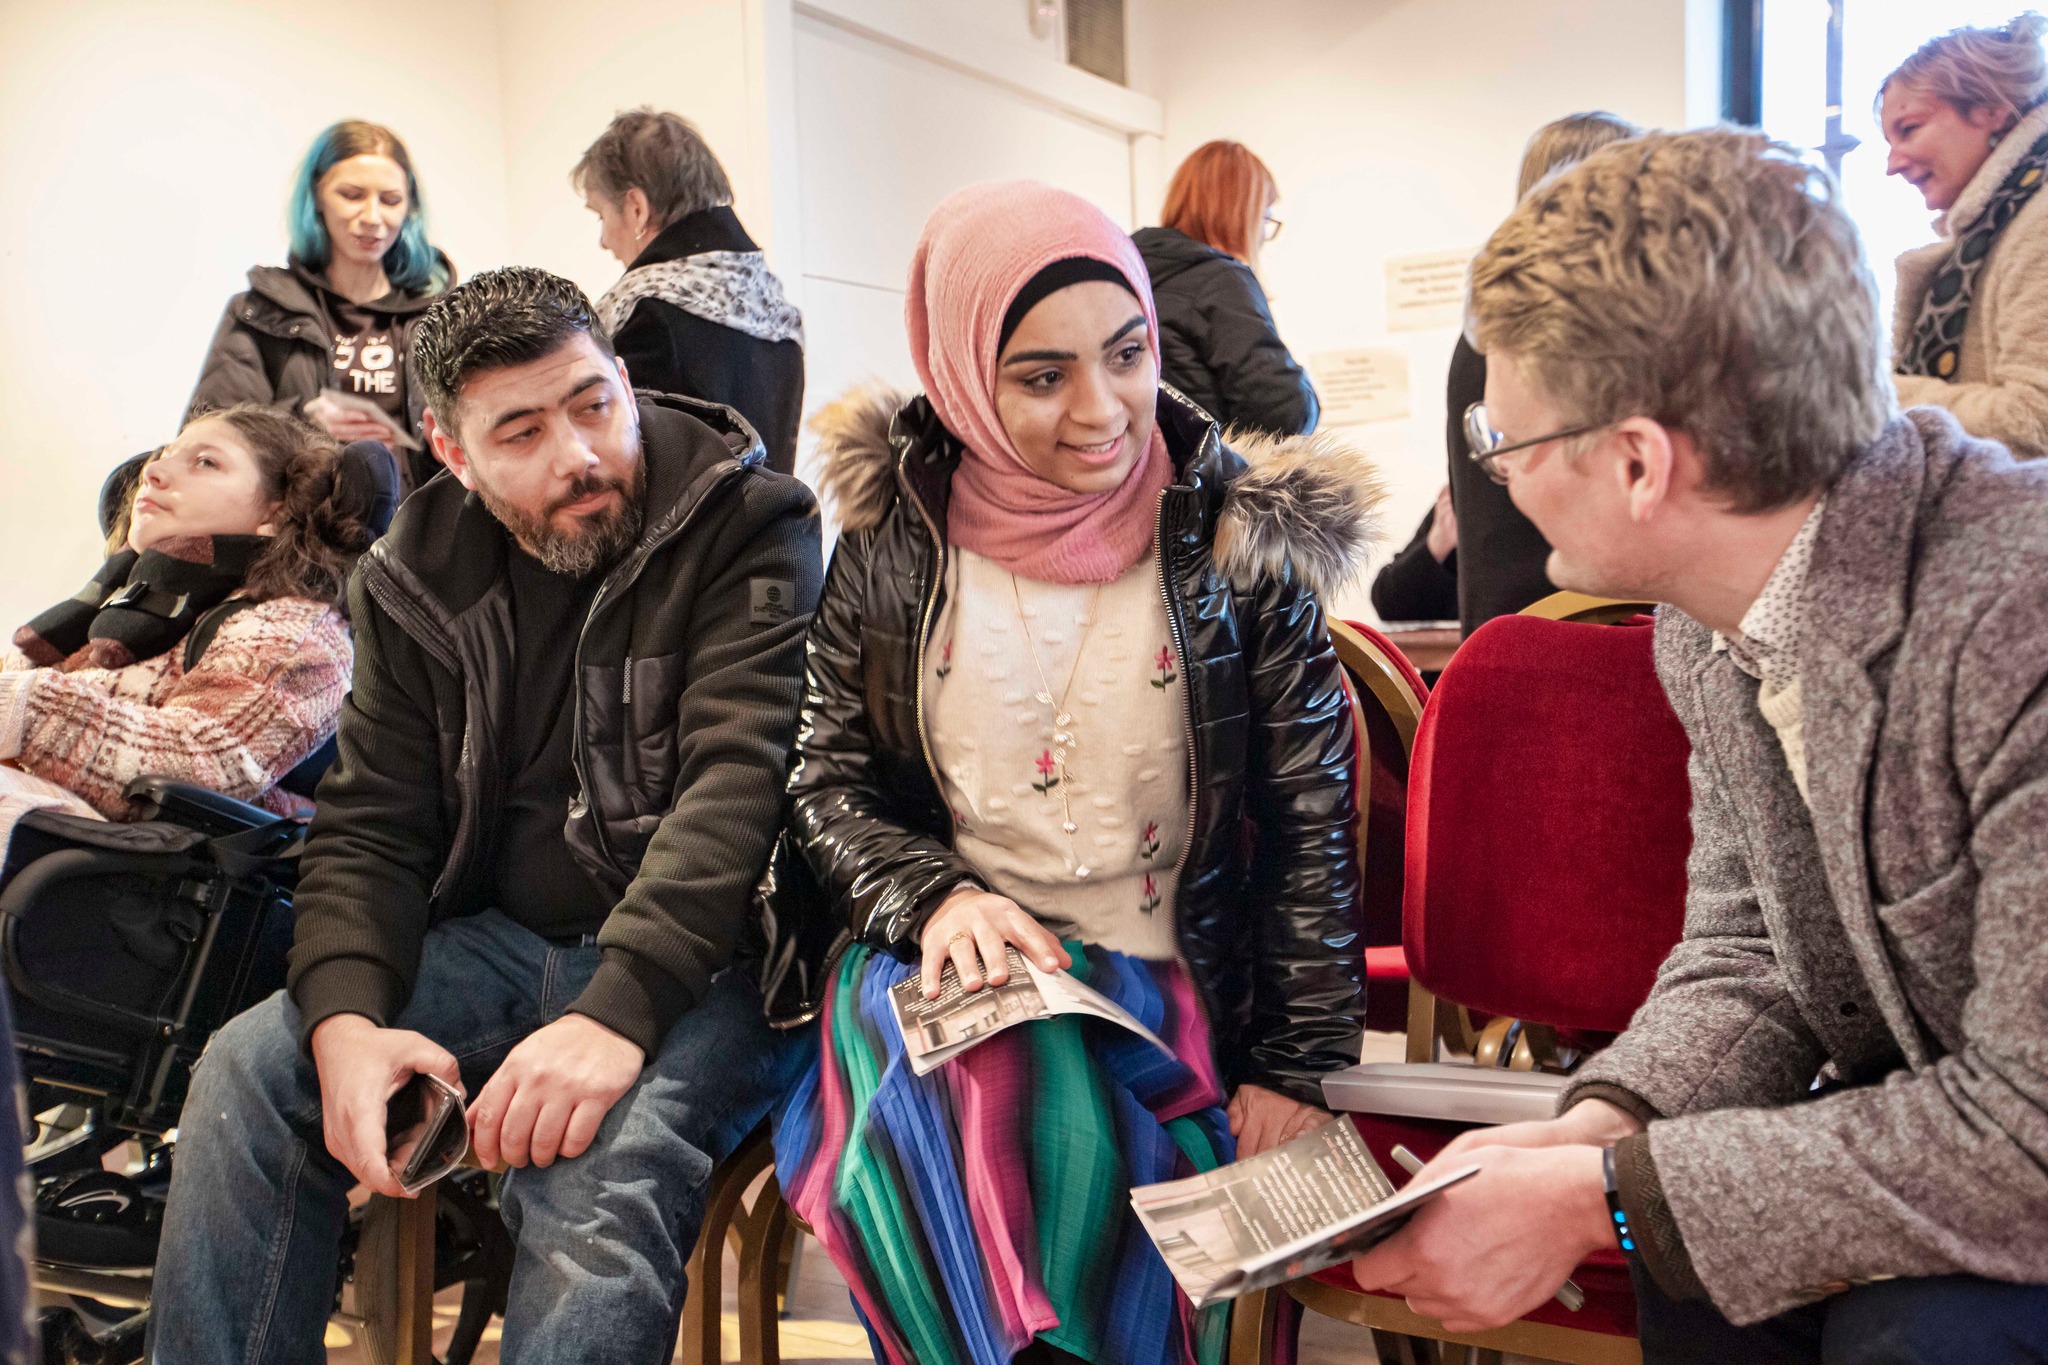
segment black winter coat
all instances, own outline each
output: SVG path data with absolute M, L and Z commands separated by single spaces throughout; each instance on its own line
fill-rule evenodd
M 249 289 L 233 296 L 225 308 L 186 411 L 187 422 L 202 411 L 245 402 L 273 406 L 300 416 L 304 402 L 335 386 L 331 381 L 335 327 L 318 273 L 300 264 L 289 267 L 254 266 L 248 273 Z M 424 402 L 409 380 L 410 337 L 420 315 L 443 295 L 439 292 L 416 294 L 396 290 L 364 308 L 393 333 L 399 382 L 407 384 L 407 408 L 414 437 L 419 438 Z M 393 451 L 399 457 L 404 494 L 439 472 L 438 463 L 426 452 Z M 453 271 L 443 256 L 442 263 L 452 280 Z
M 793 472 L 805 381 L 804 350 L 797 340 L 769 341 L 703 318 L 659 297 L 640 298 L 612 340 L 636 388 L 681 395 L 734 407 L 761 436 L 771 470 L 785 474 Z M 708 252 L 755 252 L 759 250 L 728 206 L 685 216 L 662 231 L 633 262 L 630 270 Z
M 1515 613 L 1555 591 L 1546 574 L 1550 547 L 1543 535 L 1513 503 L 1505 486 L 1494 482 L 1470 456 L 1463 430 L 1464 413 L 1471 404 L 1484 400 L 1487 361 L 1461 337 L 1453 353 L 1447 385 L 1447 442 L 1448 474 L 1458 526 L 1457 570 L 1458 615 L 1465 636 L 1495 617 Z
M 1260 1083 L 1320 1106 L 1320 1075 L 1357 1062 L 1364 1007 L 1353 717 L 1318 597 L 1363 565 L 1380 488 L 1362 456 L 1324 442 L 1251 440 L 1234 453 L 1203 414 L 1163 390 L 1158 414 L 1178 475 L 1158 503 L 1163 592 L 1187 680 L 1193 806 L 1176 914 L 1182 954 L 1206 1003 L 1225 1084 Z M 922 926 L 948 892 L 977 875 L 951 848 L 951 827 L 925 752 L 920 705 L 923 649 L 943 591 L 947 503 L 960 446 L 923 400 L 876 395 L 847 400 L 819 417 L 825 482 L 844 524 L 807 645 L 806 695 L 791 786 L 793 840 L 851 933 L 875 946 L 914 957 Z
M 643 393 L 639 403 L 647 485 L 641 540 L 607 571 L 576 640 L 573 758 L 579 786 L 563 832 L 575 861 L 617 900 L 597 938 L 605 953 L 595 976 L 572 1006 L 655 1052 L 668 1026 L 738 953 L 763 951 L 752 913 L 753 892 L 778 828 L 800 687 L 803 636 L 822 578 L 817 503 L 801 482 L 766 471 L 756 438 L 722 408 Z M 338 727 L 339 760 L 323 781 L 301 866 L 289 984 L 308 1031 L 323 1017 L 348 1010 L 388 1024 L 409 998 L 430 924 L 487 908 L 493 879 L 478 854 L 491 847 L 502 796 L 500 744 L 515 705 L 504 528 L 449 475 L 419 490 L 358 568 L 349 589 L 356 675 Z
M 1236 259 L 1169 227 L 1147 227 L 1134 234 L 1150 275 L 1161 330 L 1162 378 L 1233 433 L 1242 430 L 1284 437 L 1314 431 L 1319 417 L 1319 403 L 1311 381 L 1278 336 L 1263 289 L 1252 269 Z

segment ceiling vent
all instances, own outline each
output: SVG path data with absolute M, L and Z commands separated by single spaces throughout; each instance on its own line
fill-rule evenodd
M 1125 0 L 1065 0 L 1066 55 L 1069 64 L 1120 85 L 1126 84 L 1126 63 Z

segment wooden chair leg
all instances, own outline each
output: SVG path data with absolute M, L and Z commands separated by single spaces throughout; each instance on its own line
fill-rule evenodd
M 740 1225 L 741 1239 L 738 1306 L 741 1361 L 748 1365 L 779 1365 L 779 1293 L 784 1250 L 792 1232 L 791 1212 L 782 1197 L 776 1177 L 772 1172 Z
M 749 1185 L 773 1159 L 765 1128 L 750 1137 L 713 1173 L 698 1241 L 685 1267 L 688 1283 L 675 1360 L 686 1365 L 720 1365 L 722 1354 L 723 1251 Z
M 1281 1293 L 1273 1290 L 1261 1290 L 1239 1297 L 1233 1304 L 1227 1355 L 1228 1365 L 1271 1365 L 1277 1337 Z
M 434 1261 L 437 1190 L 430 1185 L 414 1198 L 399 1201 L 396 1266 L 397 1306 L 397 1330 L 395 1365 L 434 1365 L 432 1344 L 435 1265 Z

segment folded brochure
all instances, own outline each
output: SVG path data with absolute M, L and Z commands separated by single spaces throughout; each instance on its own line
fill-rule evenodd
M 1130 1202 L 1181 1287 L 1197 1308 L 1289 1281 L 1344 1261 L 1393 1235 L 1421 1205 L 1480 1170 L 1470 1165 L 1396 1193 L 1351 1122 L 1341 1118 L 1265 1153 L 1194 1177 L 1133 1188 Z
M 966 992 L 951 961 L 943 969 L 938 997 L 925 999 L 920 975 L 908 976 L 890 989 L 891 1000 L 914 1073 L 922 1076 L 985 1039 L 1018 1023 L 1067 1014 L 1089 1015 L 1111 1021 L 1135 1033 L 1170 1054 L 1171 1050 L 1160 1038 L 1126 1010 L 1064 971 L 1043 969 L 1026 959 L 1014 945 L 1007 945 L 1008 980 L 1003 984 Z

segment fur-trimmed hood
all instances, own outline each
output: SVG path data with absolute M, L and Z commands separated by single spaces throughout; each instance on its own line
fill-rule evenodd
M 1380 508 L 1387 494 L 1384 479 L 1366 454 L 1331 434 L 1279 437 L 1246 432 L 1223 433 L 1218 467 L 1225 484 L 1215 530 L 1214 557 L 1218 569 L 1235 588 L 1245 591 L 1290 565 L 1296 577 L 1326 600 L 1362 572 L 1381 534 Z M 819 439 L 819 482 L 845 531 L 861 531 L 879 524 L 897 497 L 896 465 L 900 457 L 898 418 L 915 399 L 881 386 L 856 388 L 819 411 L 808 424 Z M 1169 411 L 1194 417 L 1199 411 L 1170 390 L 1162 389 L 1161 414 L 1178 480 L 1186 481 L 1190 467 L 1207 452 L 1188 441 L 1175 442 Z

